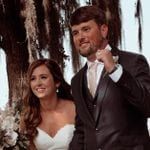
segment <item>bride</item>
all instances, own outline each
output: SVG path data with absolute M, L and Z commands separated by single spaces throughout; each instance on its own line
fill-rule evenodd
M 30 149 L 33 150 L 35 149 L 40 150 L 67 150 L 72 139 L 73 135 L 75 119 L 75 106 L 72 100 L 72 97 L 70 93 L 70 87 L 64 79 L 60 69 L 58 65 L 55 61 L 48 59 L 40 59 L 33 62 L 30 66 L 27 73 L 28 85 L 28 91 L 24 99 L 24 105 L 23 112 L 21 118 L 21 132 L 26 132 L 30 140 Z

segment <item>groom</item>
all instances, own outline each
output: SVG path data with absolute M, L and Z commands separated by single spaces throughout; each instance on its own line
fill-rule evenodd
M 70 23 L 75 46 L 80 55 L 87 58 L 87 62 L 83 68 L 73 77 L 71 85 L 72 85 L 72 93 L 74 97 L 77 110 L 76 123 L 76 128 L 73 139 L 70 145 L 70 150 L 150 150 L 150 139 L 147 127 L 147 118 L 150 117 L 150 69 L 146 60 L 143 56 L 129 52 L 121 51 L 109 44 L 108 38 L 108 28 L 104 12 L 95 6 L 85 6 L 77 9 L 72 15 Z

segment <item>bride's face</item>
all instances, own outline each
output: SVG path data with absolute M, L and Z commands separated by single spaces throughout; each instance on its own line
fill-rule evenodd
M 30 79 L 30 84 L 32 92 L 40 99 L 47 99 L 51 98 L 55 93 L 56 95 L 56 88 L 57 84 L 55 83 L 52 75 L 49 70 L 46 66 L 47 65 L 41 65 L 34 69 Z

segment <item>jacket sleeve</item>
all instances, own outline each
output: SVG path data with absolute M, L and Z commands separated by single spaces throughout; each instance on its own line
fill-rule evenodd
M 82 121 L 81 120 L 78 115 L 76 115 L 76 119 L 75 128 L 74 135 L 69 147 L 69 150 L 83 150 L 84 148 L 84 131 L 83 131 L 84 129 L 83 125 L 84 126 Z
M 128 102 L 133 105 L 147 117 L 150 117 L 150 69 L 148 64 L 144 56 L 140 55 L 136 55 L 134 61 L 132 61 L 132 74 L 127 68 L 123 67 L 123 73 L 121 77 L 117 83 L 117 84 L 121 89 L 121 93 L 122 91 L 123 95 Z M 130 61 L 129 63 L 131 63 Z

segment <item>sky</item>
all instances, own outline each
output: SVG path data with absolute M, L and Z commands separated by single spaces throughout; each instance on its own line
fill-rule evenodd
M 135 4 L 137 0 L 119 0 L 121 1 L 122 15 L 123 19 L 122 21 L 124 33 L 123 38 L 124 43 L 123 41 L 122 49 L 128 51 L 139 53 L 137 29 L 138 29 L 138 23 L 136 19 L 134 17 L 135 8 Z M 143 22 L 143 45 L 142 54 L 146 57 L 149 64 L 150 64 L 150 52 L 149 45 L 150 39 L 149 41 L 150 32 L 150 28 L 149 30 L 150 24 L 149 13 L 150 7 L 149 9 L 150 3 L 150 1 L 148 0 L 141 0 L 142 2 Z M 0 82 L 1 86 L 0 91 L 0 107 L 4 107 L 8 99 L 8 94 L 7 75 L 6 70 L 5 57 L 4 53 L 1 48 L 0 51 Z M 70 61 L 66 61 L 65 77 L 68 82 L 70 83 L 70 81 L 73 75 L 71 63 Z M 70 55 L 70 51 L 69 45 L 65 44 L 68 43 L 69 43 L 69 37 L 67 33 L 65 39 L 64 47 L 67 52 L 65 53 L 68 55 Z M 150 127 L 150 120 L 149 122 L 149 129 Z M 84 1 L 82 5 L 86 5 L 84 3 Z M 83 1 L 85 0 L 81 0 Z
M 1 48 L 0 51 L 0 86 L 1 84 L 0 93 L 0 107 L 4 107 L 8 99 L 8 85 L 7 82 L 8 84 L 7 78 L 6 65 L 5 61 L 6 63 L 6 58 L 5 57 L 4 50 L 3 52 Z
M 138 41 L 138 37 L 137 33 L 138 25 L 137 19 L 134 19 L 135 6 L 135 2 L 138 0 L 132 0 L 132 3 L 131 0 L 121 0 L 122 11 L 123 17 L 123 25 L 125 41 L 124 45 L 124 49 L 129 50 L 127 51 L 138 52 L 139 54 Z M 146 0 L 141 0 L 142 4 L 143 20 L 143 48 L 142 53 L 147 59 L 150 65 L 150 52 L 149 45 L 150 27 L 149 12 L 150 1 Z

